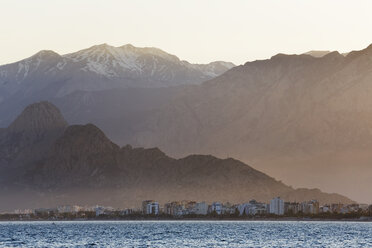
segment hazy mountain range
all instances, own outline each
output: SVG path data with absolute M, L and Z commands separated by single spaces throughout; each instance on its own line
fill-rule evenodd
M 313 50 L 309 51 L 303 54 L 307 55 L 311 55 L 311 56 L 319 58 L 324 56 L 332 52 L 333 51 L 325 50 Z M 348 53 L 342 53 L 343 56 L 347 56 Z
M 142 200 L 150 198 L 163 202 L 186 199 L 213 201 L 245 202 L 251 199 L 267 201 L 273 197 L 279 195 L 288 200 L 299 201 L 317 199 L 324 203 L 337 202 L 352 203 L 350 199 L 337 194 L 327 194 L 315 189 L 294 189 L 264 174 L 233 158 L 221 159 L 208 155 L 191 155 L 181 159 L 170 158 L 157 148 L 146 149 L 127 146 L 121 147 L 111 142 L 100 129 L 92 124 L 68 126 L 60 112 L 55 106 L 45 101 L 29 105 L 6 129 L 0 131 L 0 197 L 7 200 L 0 202 L 0 209 L 55 206 L 59 204 L 102 204 L 123 207 L 139 206 Z
M 173 156 L 180 156 L 196 152 L 206 154 L 210 153 L 222 157 L 231 156 L 251 164 L 256 168 L 264 171 L 293 185 L 310 186 L 317 185 L 323 189 L 344 193 L 361 201 L 370 202 L 372 183 L 372 114 L 372 46 L 360 51 L 351 52 L 346 56 L 333 52 L 319 58 L 307 55 L 291 55 L 279 54 L 267 60 L 250 62 L 233 68 L 222 75 L 198 86 L 191 86 L 178 92 L 172 100 L 155 111 L 143 123 L 126 142 L 147 147 L 156 145 Z
M 70 62 L 81 64 L 75 75 L 66 70 L 66 74 L 74 80 L 53 82 L 54 75 L 50 80 L 43 74 L 29 80 L 27 84 L 1 79 L 1 91 L 3 100 L 0 104 L 0 115 L 2 126 L 6 127 L 25 106 L 35 101 L 48 100 L 54 103 L 61 111 L 69 123 L 76 124 L 93 123 L 103 130 L 112 141 L 120 145 L 130 144 L 142 147 L 158 147 L 171 156 L 179 158 L 191 154 L 211 154 L 220 157 L 234 157 L 289 184 L 296 186 L 318 187 L 329 192 L 343 193 L 355 200 L 370 202 L 372 182 L 372 99 L 372 45 L 363 50 L 351 52 L 344 56 L 336 52 L 326 52 L 323 56 L 278 54 L 267 60 L 254 61 L 232 68 L 219 76 L 206 79 L 199 76 L 193 84 L 186 80 L 181 84 L 178 79 L 172 83 L 173 87 L 137 86 L 126 87 L 117 86 L 126 80 L 111 81 L 102 76 L 102 80 L 81 79 L 88 67 L 89 59 L 82 62 Z M 0 75 L 8 75 L 19 70 L 19 65 L 15 64 L 0 66 Z M 95 72 L 89 70 L 90 75 L 100 75 Z M 70 54 L 62 57 L 74 59 Z M 108 50 L 102 54 L 111 54 Z M 76 90 L 67 90 L 74 86 Z M 117 64 L 121 68 L 125 66 Z
M 119 47 L 114 47 L 103 43 L 71 54 L 61 55 L 49 50 L 41 51 L 31 57 L 15 63 L 0 66 L 0 125 L 5 126 L 26 106 L 35 101 L 62 97 L 78 91 L 98 91 L 110 89 L 137 88 L 153 88 L 192 84 L 198 84 L 221 74 L 233 67 L 233 63 L 218 61 L 207 64 L 191 64 L 161 50 L 156 48 L 138 48 L 129 44 Z

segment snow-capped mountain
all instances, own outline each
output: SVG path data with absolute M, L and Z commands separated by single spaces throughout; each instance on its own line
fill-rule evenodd
M 119 47 L 114 47 L 106 44 L 98 45 L 73 53 L 62 56 L 52 51 L 41 51 L 33 56 L 18 62 L 11 64 L 0 66 L 0 88 L 2 93 L 0 100 L 4 100 L 5 96 L 12 94 L 25 87 L 32 86 L 28 91 L 40 90 L 46 87 L 51 87 L 56 88 L 56 95 L 61 96 L 79 90 L 97 90 L 117 88 L 157 87 L 172 86 L 187 84 L 197 84 L 217 76 L 221 74 L 234 66 L 232 63 L 219 61 L 208 64 L 191 64 L 186 61 L 182 61 L 177 57 L 156 48 L 138 48 L 129 44 Z
M 200 85 L 151 89 L 126 89 L 95 92 L 78 92 L 52 101 L 59 108 L 69 123 L 78 123 L 91 122 L 103 130 L 115 143 L 147 147 L 156 146 L 167 153 L 178 158 L 195 153 L 211 154 L 221 157 L 236 157 L 292 185 L 299 187 L 312 187 L 316 185 L 326 191 L 344 193 L 362 202 L 368 202 L 372 197 L 372 152 L 372 45 L 365 49 L 351 52 L 346 56 L 334 51 L 320 58 L 308 55 L 292 55 L 278 54 L 267 60 L 249 62 L 242 66 L 238 66 L 219 76 Z
M 24 60 L 14 63 L 0 66 L 0 126 L 5 125 L 24 107 L 33 102 L 61 97 L 78 91 L 91 92 L 111 89 L 140 88 L 154 88 L 174 86 L 189 84 L 197 84 L 215 77 L 235 66 L 231 63 L 219 61 L 208 64 L 192 64 L 157 48 L 139 48 L 128 44 L 120 47 L 114 47 L 103 43 L 71 54 L 60 55 L 52 51 L 44 50 Z

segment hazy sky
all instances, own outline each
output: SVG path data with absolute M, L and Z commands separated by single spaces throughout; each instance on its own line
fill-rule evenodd
M 267 58 L 277 53 L 301 53 L 310 50 L 338 50 L 342 52 L 362 49 L 372 43 L 372 1 L 368 0 L 306 0 L 192 0 L 134 0 L 130 1 L 96 0 L 0 0 L 0 64 L 10 63 L 30 56 L 40 50 L 50 49 L 62 54 L 79 50 L 96 44 L 107 43 L 111 45 L 118 46 L 130 43 L 136 46 L 152 46 L 160 48 L 181 58 L 196 63 L 204 63 L 216 60 L 231 61 L 238 64 L 257 59 Z

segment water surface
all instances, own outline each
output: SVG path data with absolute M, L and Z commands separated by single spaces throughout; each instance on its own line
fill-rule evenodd
M 116 221 L 86 221 L 72 222 L 0 222 L 0 247 L 372 247 L 372 223 L 352 222 L 289 222 L 281 221 L 277 222 L 265 221 Z

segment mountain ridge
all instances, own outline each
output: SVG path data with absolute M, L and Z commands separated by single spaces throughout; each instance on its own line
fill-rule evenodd
M 178 158 L 195 153 L 212 154 L 222 158 L 231 156 L 245 162 L 254 164 L 256 168 L 296 187 L 311 187 L 315 184 L 323 190 L 331 192 L 339 191 L 360 201 L 370 201 L 370 180 L 372 155 L 371 118 L 372 104 L 370 97 L 372 90 L 370 85 L 372 68 L 370 48 L 349 53 L 346 57 L 334 52 L 317 59 L 309 55 L 280 55 L 270 59 L 251 62 L 233 68 L 221 75 L 198 85 L 194 85 L 149 89 L 110 89 L 98 91 L 81 90 L 59 97 L 52 97 L 48 99 L 59 107 L 70 124 L 93 123 L 103 130 L 112 141 L 120 145 L 129 144 L 141 147 L 158 147 L 171 156 Z M 21 111 L 20 106 L 16 112 L 13 107 L 25 105 L 26 101 L 21 103 L 15 102 L 0 104 L 0 116 L 3 120 L 10 112 L 15 114 Z M 18 95 L 13 99 L 22 99 L 23 95 Z
M 177 56 L 167 53 L 159 48 L 151 47 L 134 47 L 133 45 L 129 44 L 117 47 L 111 46 L 105 43 L 99 45 L 95 45 L 85 49 L 80 50 L 76 52 L 61 55 L 51 50 L 42 50 L 33 55 L 28 58 L 9 64 L 0 65 L 0 77 L 9 74 L 1 68 L 2 67 L 8 67 L 14 65 L 18 65 L 18 71 L 17 75 L 24 70 L 23 79 L 28 75 L 28 67 L 27 63 L 32 63 L 36 58 L 36 64 L 38 67 L 41 59 L 59 59 L 58 63 L 54 65 L 61 71 L 70 61 L 78 62 L 87 61 L 88 66 L 80 69 L 86 71 L 87 69 L 100 75 L 109 77 L 118 75 L 109 69 L 105 71 L 101 71 L 99 67 L 108 66 L 107 61 L 103 61 L 104 57 L 114 59 L 110 65 L 113 66 L 119 65 L 123 68 L 135 70 L 139 73 L 142 71 L 140 63 L 147 58 L 140 56 L 147 56 L 149 55 L 156 56 L 152 59 L 158 59 L 160 58 L 184 66 L 190 70 L 199 70 L 202 75 L 202 80 L 208 79 L 213 70 L 204 72 L 204 69 L 214 69 L 209 67 L 214 64 L 222 67 L 212 73 L 216 76 L 229 69 L 235 66 L 234 63 L 222 61 L 214 61 L 207 64 L 192 64 L 184 60 L 180 60 Z M 195 79 L 195 84 L 200 83 L 200 79 Z M 155 85 L 151 87 L 160 87 Z M 88 65 L 91 61 L 92 65 Z M 97 65 L 97 69 L 93 67 Z M 92 63 L 98 63 L 95 65 Z M 136 87 L 142 87 L 141 85 Z
M 280 54 L 270 59 L 251 62 L 235 67 L 221 75 L 200 85 L 188 87 L 179 92 L 167 103 L 155 109 L 150 116 L 143 118 L 143 126 L 133 131 L 131 136 L 126 133 L 122 140 L 139 146 L 150 147 L 156 145 L 172 156 L 179 157 L 192 153 L 210 153 L 221 157 L 232 156 L 244 161 L 252 161 L 256 167 L 290 184 L 311 187 L 316 181 L 320 188 L 332 191 L 342 188 L 342 192 L 368 202 L 370 183 L 371 168 L 369 165 L 372 158 L 369 151 L 372 149 L 371 122 L 372 101 L 370 100 L 372 73 L 371 46 L 363 50 L 349 53 L 346 57 L 335 51 L 317 59 L 309 55 L 286 55 Z M 115 141 L 120 143 L 120 132 L 115 132 Z M 111 138 L 114 129 L 104 128 Z M 129 122 L 121 121 L 122 125 Z M 330 181 L 329 177 L 336 178 Z
M 72 53 L 60 55 L 50 50 L 43 50 L 30 57 L 17 62 L 0 66 L 0 126 L 4 127 L 8 125 L 21 110 L 29 104 L 39 101 L 57 99 L 79 91 L 96 92 L 115 89 L 176 87 L 191 84 L 197 84 L 221 74 L 236 65 L 229 62 L 217 61 L 206 64 L 191 64 L 161 50 L 156 48 L 140 48 L 129 45 L 115 47 L 105 44 L 95 46 Z
M 24 207 L 40 205 L 49 202 L 48 204 L 67 203 L 73 201 L 82 204 L 90 203 L 101 204 L 105 202 L 114 205 L 128 206 L 133 203 L 139 204 L 143 200 L 151 196 L 162 202 L 184 199 L 190 199 L 210 201 L 219 200 L 223 201 L 242 202 L 252 198 L 263 201 L 267 201 L 274 196 L 283 195 L 289 200 L 302 200 L 316 198 L 321 202 L 337 201 L 348 203 L 353 202 L 346 197 L 336 194 L 327 194 L 319 191 L 305 190 L 298 191 L 235 159 L 220 159 L 210 155 L 192 155 L 177 159 L 169 157 L 163 152 L 157 148 L 146 149 L 142 148 L 134 148 L 129 145 L 120 147 L 110 141 L 101 130 L 92 124 L 73 125 L 66 128 L 47 146 L 39 147 L 41 156 L 36 159 L 19 161 L 23 154 L 18 154 L 18 165 L 13 171 L 0 163 L 1 175 L 7 175 L 5 179 L 0 177 L 0 183 L 3 189 L 0 194 L 6 201 L 0 203 L 0 208 L 21 207 L 17 205 L 28 191 L 27 202 L 23 201 Z M 51 103 L 41 102 L 34 105 L 42 108 Z M 103 191 L 107 200 L 101 201 Z M 8 150 L 0 145 L 0 152 Z M 12 195 L 8 192 L 19 192 Z M 33 200 L 28 199 L 33 196 Z

